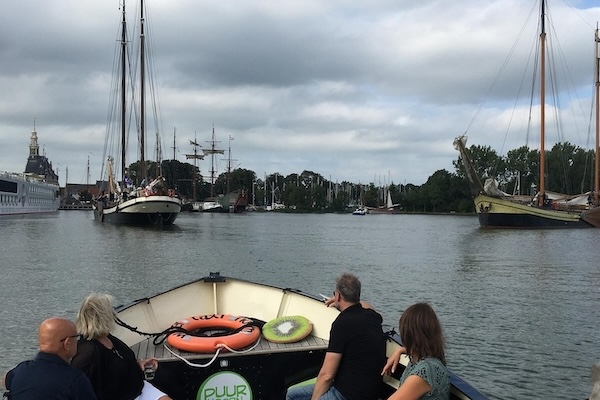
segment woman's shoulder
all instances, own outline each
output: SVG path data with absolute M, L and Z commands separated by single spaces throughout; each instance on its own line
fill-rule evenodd
M 71 362 L 71 365 L 77 367 L 82 367 L 91 363 L 95 359 L 95 355 L 97 351 L 97 347 L 96 343 L 100 344 L 95 340 L 80 339 L 78 342 L 77 349 L 76 353 Z
M 414 364 L 414 368 L 417 369 L 435 369 L 440 370 L 447 371 L 447 369 L 440 359 L 433 357 L 427 357 L 420 360 L 416 363 Z
M 431 357 L 423 358 L 413 365 L 410 374 L 419 376 L 429 383 L 433 387 L 447 383 L 449 378 L 447 368 L 439 359 Z

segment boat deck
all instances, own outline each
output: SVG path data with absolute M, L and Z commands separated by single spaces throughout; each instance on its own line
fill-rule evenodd
M 245 355 L 254 355 L 280 353 L 290 352 L 323 350 L 327 349 L 329 341 L 310 335 L 299 342 L 291 343 L 272 343 L 261 337 L 260 341 L 256 347 L 249 351 L 241 353 L 234 353 L 222 351 L 219 356 L 222 357 L 233 357 Z M 153 338 L 149 338 L 130 347 L 138 359 L 144 359 L 154 357 L 161 361 L 173 361 L 178 358 L 172 354 L 164 347 L 169 345 L 166 342 L 159 345 L 154 345 Z M 175 354 L 188 360 L 197 359 L 209 359 L 213 357 L 215 353 L 193 353 L 179 350 L 170 346 L 169 349 Z

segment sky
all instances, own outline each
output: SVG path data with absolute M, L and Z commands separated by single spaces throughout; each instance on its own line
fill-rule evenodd
M 276 172 L 285 175 L 311 170 L 335 182 L 423 184 L 437 170 L 455 171 L 452 163 L 458 156 L 451 142 L 466 131 L 470 144 L 490 146 L 500 153 L 524 145 L 524 138 L 506 134 L 510 122 L 527 115 L 526 107 L 513 107 L 536 34 L 536 7 L 533 0 L 383 0 L 361 1 L 339 0 L 256 0 L 252 1 L 146 0 L 159 99 L 163 158 L 186 162 L 185 154 L 193 152 L 189 139 L 208 147 L 213 126 L 220 147 L 232 149 L 233 166 L 255 171 L 259 178 Z M 56 169 L 62 183 L 94 183 L 101 175 L 114 52 L 121 18 L 120 0 L 21 0 L 3 3 L 0 28 L 0 171 L 23 172 L 26 163 L 30 134 L 35 123 L 41 147 Z M 549 0 L 552 31 L 556 30 L 560 49 L 569 63 L 569 79 L 578 95 L 556 107 L 589 111 L 592 93 L 593 35 L 600 13 L 600 3 L 589 0 Z M 576 123 L 583 132 L 567 140 L 582 147 L 589 146 L 586 121 Z M 126 2 L 129 20 L 135 19 L 136 1 Z M 204 159 L 198 165 L 203 174 L 209 174 L 210 162 Z M 151 132 L 147 151 L 153 159 L 154 137 Z M 519 35 L 523 47 L 513 47 Z M 495 80 L 505 64 L 501 80 Z M 227 164 L 221 157 L 219 169 Z

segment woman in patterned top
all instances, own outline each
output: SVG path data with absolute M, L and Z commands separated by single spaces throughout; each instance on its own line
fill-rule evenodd
M 394 373 L 398 365 L 401 354 L 408 354 L 409 362 L 401 377 L 399 389 L 388 399 L 390 400 L 418 399 L 423 400 L 449 400 L 450 386 L 444 351 L 444 339 L 441 326 L 436 314 L 428 303 L 418 303 L 409 307 L 402 315 L 399 322 L 399 331 L 403 346 L 396 350 L 393 355 L 389 357 L 381 375 Z

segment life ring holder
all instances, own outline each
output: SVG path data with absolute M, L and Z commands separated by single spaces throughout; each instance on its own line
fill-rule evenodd
M 170 327 L 181 331 L 172 332 L 167 338 L 167 343 L 174 348 L 185 351 L 196 353 L 209 353 L 218 352 L 225 350 L 232 352 L 238 352 L 251 346 L 253 347 L 242 352 L 249 351 L 257 345 L 261 336 L 261 329 L 252 319 L 241 316 L 235 316 L 227 314 L 213 314 L 209 315 L 201 315 L 190 317 L 176 322 Z M 213 330 L 222 331 L 227 331 L 223 334 L 206 336 L 201 336 L 190 334 L 194 331 L 207 331 Z

